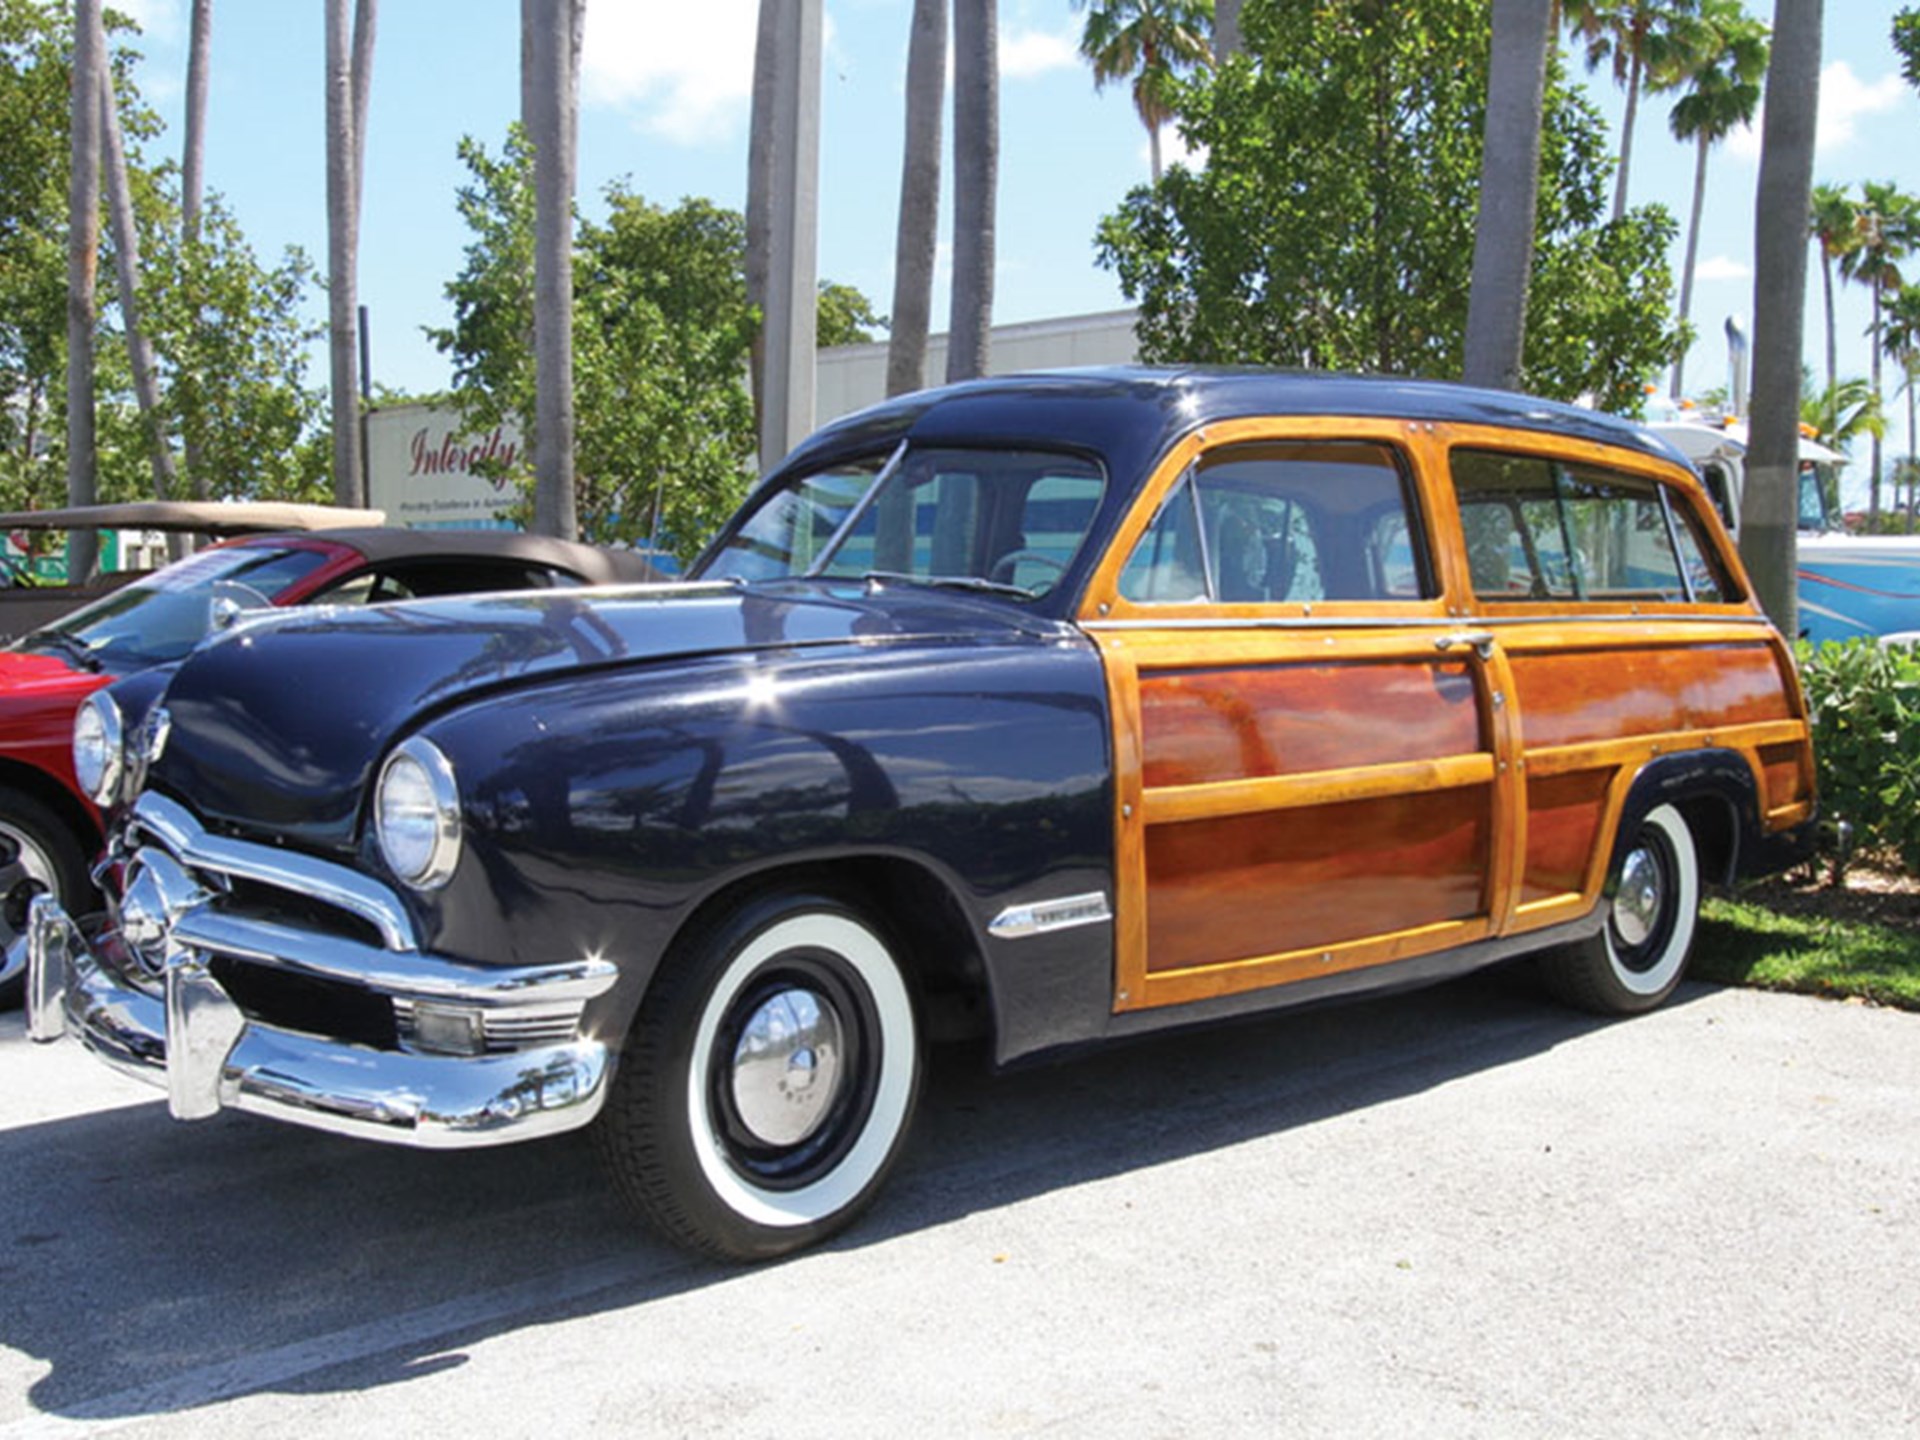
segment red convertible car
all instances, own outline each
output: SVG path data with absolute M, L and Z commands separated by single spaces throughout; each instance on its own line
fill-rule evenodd
M 24 634 L 0 650 L 0 944 L 11 951 L 27 896 L 17 893 L 22 877 L 84 910 L 92 890 L 87 869 L 102 840 L 98 814 L 74 782 L 71 754 L 74 716 L 82 701 L 97 689 L 134 672 L 179 661 L 209 632 L 218 606 L 360 605 L 428 596 L 642 582 L 661 578 L 641 555 L 503 531 L 434 531 L 362 527 L 247 535 L 202 550 Z M 0 961 L 0 1002 L 18 1002 L 17 964 Z

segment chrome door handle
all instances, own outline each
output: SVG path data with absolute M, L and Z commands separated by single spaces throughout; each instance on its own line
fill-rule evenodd
M 1436 650 L 1445 651 L 1461 647 L 1471 647 L 1483 661 L 1490 658 L 1495 644 L 1495 635 L 1489 631 L 1462 631 L 1436 637 L 1434 643 Z

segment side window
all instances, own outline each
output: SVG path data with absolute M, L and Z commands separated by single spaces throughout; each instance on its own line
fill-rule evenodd
M 1452 475 L 1467 541 L 1470 577 L 1477 597 L 1488 601 L 1564 599 L 1621 603 L 1723 600 L 1730 588 L 1688 507 L 1656 480 L 1586 465 L 1566 465 L 1535 457 L 1462 450 L 1452 455 Z
M 1402 467 L 1389 447 L 1364 442 L 1307 442 L 1236 446 L 1206 455 L 1172 492 L 1121 572 L 1119 593 L 1135 603 L 1216 602 L 1226 604 L 1413 599 L 1431 594 Z

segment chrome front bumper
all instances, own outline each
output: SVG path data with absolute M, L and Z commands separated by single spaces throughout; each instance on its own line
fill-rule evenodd
M 166 1090 L 174 1117 L 197 1120 L 229 1107 L 336 1133 L 424 1148 L 465 1148 L 514 1142 L 568 1131 L 590 1122 L 604 1102 L 613 1057 L 607 1044 L 585 1039 L 472 1056 L 384 1050 L 284 1029 L 249 1019 L 209 971 L 205 952 L 183 947 L 170 956 L 159 995 L 125 978 L 104 945 L 91 945 L 56 901 L 41 895 L 30 906 L 27 936 L 27 1024 L 32 1039 L 51 1042 L 70 1032 L 107 1064 Z M 442 965 L 436 975 L 435 996 L 485 1007 L 503 1003 L 503 982 L 479 967 L 467 967 L 471 988 L 457 989 L 454 967 Z M 605 974 L 556 973 L 555 986 L 602 991 L 613 981 L 610 966 Z M 507 973 L 508 982 L 525 989 L 531 977 L 524 971 Z

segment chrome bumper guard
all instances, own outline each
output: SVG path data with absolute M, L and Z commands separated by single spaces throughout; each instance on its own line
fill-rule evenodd
M 608 1044 L 586 1039 L 473 1056 L 383 1050 L 270 1026 L 248 1018 L 207 968 L 208 952 L 192 947 L 190 923 L 178 927 L 158 996 L 125 978 L 103 945 L 92 945 L 57 902 L 44 894 L 31 903 L 27 932 L 27 1018 L 30 1037 L 46 1043 L 71 1032 L 96 1056 L 120 1071 L 166 1089 L 173 1117 L 199 1120 L 229 1107 L 336 1133 L 422 1148 L 450 1149 L 495 1145 L 556 1134 L 588 1123 L 603 1105 L 613 1057 Z M 605 963 L 497 972 L 412 955 L 411 978 L 426 981 L 414 991 L 512 1014 L 512 999 L 592 998 L 611 986 L 615 971 Z

